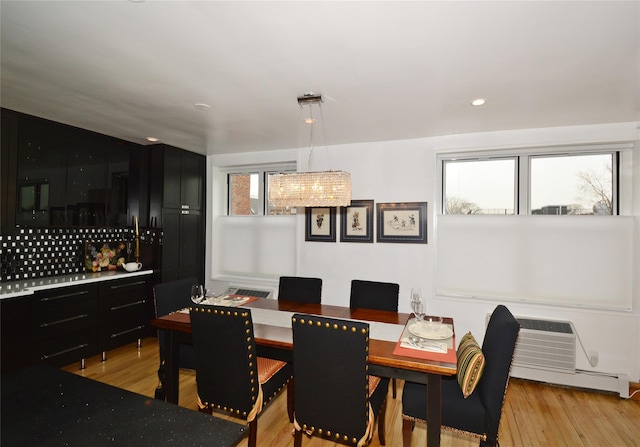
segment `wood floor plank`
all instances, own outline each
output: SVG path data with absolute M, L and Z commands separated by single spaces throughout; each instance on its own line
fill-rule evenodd
M 637 447 L 640 443 L 640 401 L 620 398 L 616 395 L 547 385 L 530 381 L 511 379 L 504 406 L 499 435 L 501 447 Z M 157 383 L 158 347 L 156 338 L 146 338 L 139 350 L 135 343 L 107 352 L 107 362 L 102 362 L 100 355 L 86 360 L 86 369 L 80 370 L 77 362 L 62 369 L 153 398 Z M 288 419 L 286 411 L 286 396 L 283 392 L 260 414 L 257 444 L 261 446 L 293 447 L 292 426 Z M 387 430 L 386 445 L 391 447 L 402 446 L 401 396 L 400 391 L 394 400 L 389 393 L 386 423 Z M 196 410 L 196 395 L 195 372 L 183 369 L 180 373 L 180 406 Z M 441 447 L 477 447 L 478 440 L 443 430 L 441 436 Z M 426 426 L 418 423 L 412 435 L 412 446 L 426 445 Z M 342 445 L 312 437 L 303 439 L 303 447 L 336 447 Z M 380 447 L 376 431 L 371 447 Z M 247 443 L 245 439 L 239 446 L 246 447 Z M 402 390 L 402 380 L 398 384 L 398 390 Z

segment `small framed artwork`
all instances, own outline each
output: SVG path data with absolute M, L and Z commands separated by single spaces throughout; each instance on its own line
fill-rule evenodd
M 427 243 L 427 202 L 410 202 L 406 203 L 377 203 L 377 242 L 412 243 Z
M 358 242 L 373 243 L 373 200 L 352 200 L 350 205 L 346 207 L 341 207 L 341 225 L 340 242 Z
M 305 241 L 311 241 L 336 242 L 336 207 L 307 207 L 305 210 L 306 215 L 305 236 Z

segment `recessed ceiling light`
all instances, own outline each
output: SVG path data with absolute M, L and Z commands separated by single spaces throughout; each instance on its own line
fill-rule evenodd
M 471 105 L 476 106 L 481 106 L 485 104 L 486 103 L 486 99 L 482 98 L 476 98 L 478 99 L 474 99 L 471 103 Z
M 316 122 L 316 120 L 312 118 L 305 118 L 304 121 L 306 124 L 312 124 Z
M 147 137 L 146 139 L 150 142 L 158 142 L 159 140 L 158 138 L 154 137 Z
M 196 103 L 192 106 L 197 110 L 201 111 L 205 111 L 211 109 L 211 106 L 207 104 L 203 103 Z

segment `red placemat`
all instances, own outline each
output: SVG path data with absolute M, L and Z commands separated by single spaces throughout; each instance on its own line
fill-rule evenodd
M 435 352 L 405 347 L 401 346 L 403 337 L 406 337 L 405 332 L 407 332 L 407 328 L 406 325 L 404 330 L 393 351 L 394 355 L 437 361 L 448 363 L 456 364 L 457 362 L 455 346 L 455 332 L 451 338 L 451 346 L 446 353 Z M 408 325 L 412 320 L 411 320 L 406 324 Z

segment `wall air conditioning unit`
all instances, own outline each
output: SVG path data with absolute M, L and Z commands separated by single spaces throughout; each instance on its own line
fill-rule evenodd
M 575 374 L 576 368 L 576 334 L 573 325 L 570 321 L 562 321 L 535 319 L 516 317 L 521 326 L 515 351 L 513 361 L 514 366 L 519 366 L 543 369 L 566 373 Z
M 224 294 L 229 295 L 238 295 L 251 297 L 266 298 L 271 298 L 273 291 L 269 290 L 260 290 L 252 288 L 248 288 L 237 286 L 232 285 L 225 290 Z

